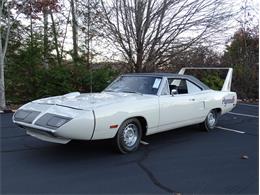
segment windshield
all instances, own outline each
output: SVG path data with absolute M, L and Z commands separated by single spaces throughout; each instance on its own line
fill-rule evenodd
M 115 92 L 134 93 L 149 94 L 156 95 L 160 85 L 162 78 L 158 77 L 146 76 L 121 76 L 110 85 L 103 91 L 108 92 Z

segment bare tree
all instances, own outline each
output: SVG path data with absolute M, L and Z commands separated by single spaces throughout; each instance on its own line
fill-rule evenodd
M 77 62 L 79 57 L 78 50 L 78 27 L 76 15 L 76 5 L 77 1 L 75 0 L 70 0 L 71 7 L 72 23 L 72 31 L 73 47 L 73 52 L 72 57 L 75 64 Z
M 107 1 L 101 0 L 105 21 L 105 25 L 108 39 L 120 50 L 123 56 L 128 63 L 131 71 L 135 72 L 148 71 L 152 71 L 156 69 L 160 66 L 168 62 L 171 57 L 195 44 L 208 38 L 215 33 L 223 29 L 223 25 L 231 16 L 228 8 L 222 0 L 115 0 Z
M 100 14 L 102 10 L 101 9 L 100 1 L 98 0 L 89 0 L 85 1 L 82 1 L 78 2 L 78 16 L 79 38 L 79 46 L 81 49 L 81 51 L 86 57 L 87 68 L 90 68 L 91 60 L 93 56 L 97 54 L 96 50 L 93 46 L 91 47 L 92 43 L 93 45 L 93 40 L 96 44 L 98 38 L 100 38 L 100 33 L 101 35 L 103 25 L 102 20 L 101 14 Z
M 48 37 L 48 27 L 49 23 L 48 21 L 49 15 L 51 16 L 52 26 L 53 35 L 54 39 L 54 44 L 57 55 L 57 62 L 59 66 L 61 63 L 60 55 L 59 52 L 57 44 L 57 36 L 56 29 L 53 17 L 53 12 L 58 12 L 59 7 L 58 2 L 58 0 L 39 0 L 35 2 L 38 4 L 38 10 L 43 13 L 43 26 L 44 24 L 43 31 L 43 63 L 45 68 L 48 69 L 49 67 L 49 63 L 48 56 L 49 58 L 50 49 Z
M 65 14 L 61 12 L 63 17 L 64 18 L 66 19 L 62 22 L 65 23 L 65 27 L 63 29 L 63 38 L 61 42 L 61 48 L 60 52 L 61 50 L 60 55 L 62 59 L 63 57 L 64 51 L 65 41 L 67 36 L 68 28 L 70 21 L 71 10 L 71 6 L 70 5 L 69 10 L 65 10 L 69 13 L 67 14 Z M 63 7 L 65 7 L 64 5 Z
M 60 67 L 61 65 L 61 59 L 62 61 L 61 56 L 59 50 L 58 37 L 58 33 L 57 31 L 55 22 L 54 17 L 52 11 L 50 13 L 52 24 L 52 29 L 54 41 L 54 44 L 57 56 L 57 62 Z
M 43 16 L 44 32 L 44 36 L 43 40 L 44 44 L 43 59 L 43 63 L 45 68 L 47 69 L 49 68 L 48 57 L 48 9 L 49 8 L 45 7 L 43 9 Z

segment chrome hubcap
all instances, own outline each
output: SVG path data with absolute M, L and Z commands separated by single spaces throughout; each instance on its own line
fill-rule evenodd
M 214 114 L 210 112 L 208 115 L 208 124 L 211 128 L 212 127 L 215 125 L 216 121 L 215 115 Z
M 138 129 L 136 125 L 134 124 L 128 124 L 123 131 L 123 136 L 124 142 L 126 146 L 131 147 L 136 143 L 137 139 Z

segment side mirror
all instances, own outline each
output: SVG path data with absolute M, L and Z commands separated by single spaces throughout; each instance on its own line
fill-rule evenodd
M 173 96 L 177 94 L 178 94 L 178 93 L 177 89 L 172 89 L 171 92 L 172 97 Z

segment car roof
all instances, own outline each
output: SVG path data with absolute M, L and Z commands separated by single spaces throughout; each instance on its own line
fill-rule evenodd
M 170 73 L 127 73 L 129 74 L 124 74 L 121 76 L 144 76 L 159 77 L 176 78 L 189 80 L 190 81 L 197 85 L 204 90 L 206 90 L 210 89 L 210 88 L 198 79 L 193 76 L 189 75 L 185 75 Z

